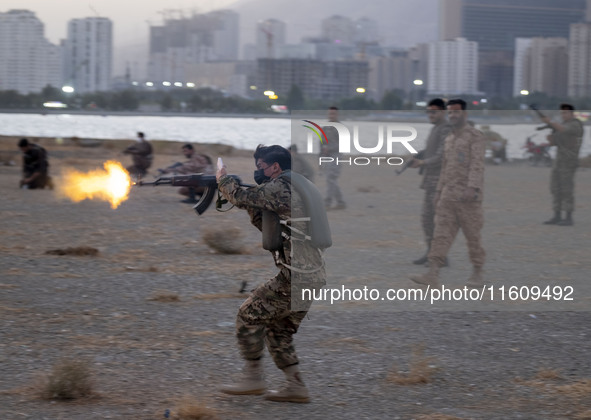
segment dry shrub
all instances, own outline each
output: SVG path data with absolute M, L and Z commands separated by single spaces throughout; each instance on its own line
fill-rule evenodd
M 567 395 L 568 396 L 576 398 L 588 398 L 588 401 L 591 400 L 591 379 L 583 379 L 578 381 L 571 384 L 559 386 L 556 387 L 556 390 Z
M 541 380 L 554 380 L 563 379 L 558 369 L 555 369 L 543 368 L 536 374 L 535 378 Z
M 171 418 L 174 420 L 215 420 L 219 419 L 218 413 L 215 409 L 207 407 L 204 403 L 198 402 L 192 402 L 191 398 L 187 397 L 180 402 L 178 407 L 172 414 Z
M 91 372 L 88 361 L 78 360 L 63 360 L 53 367 L 51 373 L 41 379 L 37 387 L 40 398 L 47 399 L 70 400 L 93 396 L 93 385 Z
M 152 294 L 148 299 L 149 301 L 166 302 L 180 302 L 180 298 L 177 293 L 163 290 L 165 291 L 157 291 Z
M 586 410 L 586 411 L 576 414 L 573 418 L 576 420 L 591 420 L 591 410 Z
M 226 254 L 240 254 L 245 253 L 244 245 L 242 241 L 243 234 L 240 228 L 236 227 L 223 228 L 217 227 L 210 227 L 203 230 L 203 239 L 208 246 L 219 253 Z
M 435 357 L 428 357 L 424 355 L 424 345 L 414 347 L 411 355 L 411 359 L 409 365 L 409 369 L 408 373 L 403 373 L 399 371 L 396 365 L 393 366 L 386 378 L 389 382 L 395 383 L 399 385 L 412 385 L 429 383 L 433 374 L 437 371 L 437 368 L 432 365 L 435 361 Z
M 59 249 L 49 250 L 45 252 L 45 254 L 52 255 L 63 255 L 86 256 L 97 256 L 99 252 L 96 248 L 85 246 L 79 247 L 70 247 L 63 249 Z

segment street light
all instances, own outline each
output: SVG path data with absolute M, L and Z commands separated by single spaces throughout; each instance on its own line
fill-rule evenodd
M 275 95 L 275 92 L 271 90 L 266 90 L 265 92 L 264 90 L 264 95 L 266 96 L 270 96 L 268 97 Z
M 415 79 L 413 82 L 414 85 L 417 86 L 422 86 L 424 82 L 422 81 L 424 80 L 419 79 Z
M 521 95 L 525 96 L 529 95 L 530 92 L 529 91 L 524 89 L 525 90 L 521 90 L 520 93 Z
M 62 87 L 62 91 L 65 93 L 74 93 L 75 89 L 71 86 L 67 86 L 67 85 Z
M 366 91 L 366 89 L 362 87 L 358 87 L 356 90 L 357 93 L 365 93 Z

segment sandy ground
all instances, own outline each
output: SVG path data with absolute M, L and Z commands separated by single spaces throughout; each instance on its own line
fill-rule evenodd
M 26 191 L 17 189 L 20 166 L 0 166 L 0 235 L 0 419 L 162 419 L 166 409 L 177 410 L 182 396 L 214 409 L 220 419 L 591 419 L 590 296 L 588 282 L 591 242 L 591 169 L 577 172 L 577 208 L 574 227 L 543 226 L 539 223 L 550 216 L 549 169 L 516 165 L 486 167 L 484 246 L 487 252 L 486 278 L 493 287 L 494 301 L 444 303 L 375 301 L 317 302 L 295 338 L 304 378 L 313 394 L 311 405 L 271 403 L 259 397 L 234 397 L 217 393 L 217 386 L 232 379 L 241 365 L 232 329 L 236 311 L 244 297 L 236 293 L 243 279 L 253 286 L 274 274 L 271 256 L 260 248 L 260 234 L 248 224 L 246 213 L 235 209 L 227 213 L 208 212 L 198 217 L 170 187 L 136 189 L 116 211 L 100 201 L 68 202 L 50 191 Z M 407 274 L 424 270 L 409 263 L 423 252 L 420 218 L 421 194 L 418 175 L 410 170 L 397 178 L 388 166 L 344 168 L 341 182 L 349 208 L 329 213 L 334 244 L 326 253 L 329 288 L 414 289 Z M 86 360 L 94 374 L 96 397 L 67 403 L 39 399 L 34 390 L 35 379 L 63 359 Z M 118 148 L 86 148 L 70 146 L 50 146 L 51 170 L 58 183 L 61 168 L 93 169 L 111 157 L 128 164 L 129 158 L 118 156 Z M 573 287 L 573 301 L 539 301 L 534 304 L 519 300 L 501 302 L 500 286 Z M 201 238 L 206 229 L 241 230 L 246 254 L 221 256 L 210 249 Z M 452 266 L 442 271 L 442 282 L 451 289 L 461 289 L 470 271 L 464 240 L 459 236 L 450 254 Z M 252 159 L 234 154 L 222 156 L 230 171 L 252 182 Z M 89 245 L 99 250 L 98 256 L 62 256 L 45 254 L 48 250 Z M 177 160 L 176 147 L 158 152 L 154 169 Z M 267 356 L 265 366 L 271 388 L 281 383 L 282 376 Z M 180 298 L 172 303 L 153 299 L 166 291 Z M 13 140 L 1 140 L 0 151 L 13 150 Z M 421 383 L 406 384 L 399 377 L 408 374 Z M 322 176 L 317 174 L 319 188 L 324 191 Z

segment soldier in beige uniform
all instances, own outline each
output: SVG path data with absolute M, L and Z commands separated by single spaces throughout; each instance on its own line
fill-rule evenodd
M 259 395 L 265 392 L 266 386 L 263 376 L 261 359 L 263 355 L 265 344 L 277 367 L 283 371 L 288 384 L 281 390 L 268 392 L 264 397 L 271 401 L 304 403 L 309 401 L 308 391 L 300 376 L 298 359 L 293 344 L 293 337 L 307 313 L 312 302 L 301 299 L 300 287 L 319 289 L 325 284 L 325 269 L 321 251 L 297 233 L 306 232 L 305 222 L 301 220 L 305 214 L 304 203 L 300 195 L 292 185 L 297 174 L 291 174 L 291 157 L 288 150 L 280 146 L 264 146 L 260 145 L 254 153 L 257 169 L 255 179 L 259 185 L 245 189 L 240 187 L 235 179 L 226 175 L 225 167 L 217 170 L 218 189 L 231 204 L 248 211 L 253 225 L 262 231 L 269 227 L 263 219 L 272 213 L 280 220 L 281 237 L 277 244 L 270 249 L 279 271 L 276 276 L 255 288 L 239 309 L 236 324 L 236 333 L 241 354 L 246 362 L 240 379 L 222 388 L 222 392 L 235 395 Z
M 483 285 L 482 270 L 485 260 L 485 253 L 481 243 L 481 230 L 483 226 L 483 214 L 482 205 L 486 140 L 480 131 L 467 124 L 466 102 L 460 99 L 452 99 L 447 104 L 448 115 L 452 131 L 446 138 L 441 172 L 435 195 L 436 209 L 434 235 L 428 257 L 429 263 L 429 272 L 422 275 L 413 275 L 410 279 L 418 283 L 437 287 L 439 270 L 443 263 L 460 227 L 466 237 L 470 259 L 473 265 L 473 271 L 467 285 L 473 287 Z

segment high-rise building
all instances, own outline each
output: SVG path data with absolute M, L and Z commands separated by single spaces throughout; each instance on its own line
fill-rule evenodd
M 157 82 L 191 82 L 186 74 L 186 67 L 194 64 L 215 61 L 230 61 L 238 59 L 239 15 L 235 12 L 228 10 L 222 10 L 203 14 L 196 14 L 188 18 L 182 16 L 175 18 L 165 13 L 165 20 L 163 26 L 150 26 L 150 50 L 148 68 L 148 79 Z
M 354 34 L 354 42 L 357 43 L 370 44 L 379 42 L 379 34 L 378 23 L 374 20 L 366 17 L 362 17 L 354 22 L 355 33 Z
M 559 97 L 565 96 L 567 92 L 567 68 L 568 64 L 567 53 L 567 46 L 568 42 L 566 38 L 543 38 L 532 38 L 527 41 L 522 38 L 518 39 L 519 56 L 515 61 L 515 75 L 514 86 L 518 87 L 519 92 L 514 91 L 514 96 L 517 96 L 521 90 L 526 90 L 533 93 L 536 92 L 544 93 L 550 96 Z
M 522 91 L 529 91 L 529 83 L 528 78 L 530 61 L 529 58 L 529 50 L 532 42 L 532 38 L 516 38 L 515 43 L 514 68 L 513 85 L 513 97 L 519 96 Z
M 458 38 L 453 40 L 433 42 L 429 44 L 428 77 L 428 88 L 427 93 L 430 95 L 477 95 L 482 93 L 477 89 L 478 61 L 478 43 L 461 38 Z
M 393 50 L 385 57 L 373 57 L 369 58 L 370 71 L 369 75 L 368 92 L 372 99 L 379 101 L 387 91 L 397 90 L 406 94 L 412 94 L 415 98 L 420 95 L 414 95 L 418 90 L 425 91 L 428 89 L 428 68 L 429 44 L 419 44 L 408 50 Z M 419 79 L 422 84 L 414 81 Z
M 479 53 L 479 89 L 491 96 L 510 96 L 516 89 L 512 84 L 514 69 L 512 64 L 516 38 L 553 37 L 568 37 L 570 24 L 584 21 L 586 13 L 591 13 L 588 7 L 589 0 L 446 0 L 440 2 L 440 40 L 453 39 L 457 37 L 463 37 L 470 41 L 478 41 Z
M 568 83 L 568 93 L 569 97 L 591 97 L 591 23 L 580 23 L 571 25 L 569 41 Z
M 515 38 L 552 37 L 568 37 L 570 24 L 584 21 L 587 8 L 587 0 L 445 0 L 440 3 L 440 37 L 454 37 L 460 36 L 472 41 L 478 42 L 480 52 L 501 50 L 514 51 L 515 45 Z M 439 38 L 443 40 L 450 38 Z
M 264 21 L 258 22 L 256 28 L 256 58 L 269 58 L 274 59 L 281 58 L 281 51 L 285 44 L 286 40 L 286 26 L 284 22 L 276 19 L 268 19 Z
M 259 59 L 257 72 L 259 79 L 257 85 L 266 90 L 271 90 L 280 96 L 288 93 L 293 85 L 297 85 L 306 97 L 313 99 L 323 99 L 328 100 L 333 99 L 348 98 L 356 95 L 356 90 L 361 87 L 367 89 L 369 68 L 367 61 L 325 61 L 309 59 Z
M 110 19 L 103 17 L 90 17 L 70 20 L 68 24 L 68 31 L 65 43 L 65 60 L 64 79 L 65 83 L 73 87 L 76 92 L 86 92 L 105 91 L 110 89 L 111 83 L 113 47 L 112 24 Z
M 356 32 L 355 24 L 349 18 L 338 15 L 334 15 L 321 21 L 322 37 L 330 43 L 349 44 L 354 44 Z
M 238 42 L 239 36 L 239 14 L 230 10 L 220 10 L 211 12 L 207 15 L 215 22 L 215 28 L 213 32 L 213 48 L 215 61 L 232 61 L 238 59 L 239 51 L 239 46 Z
M 15 90 L 22 94 L 41 91 L 45 86 L 61 87 L 61 56 L 60 47 L 51 44 L 44 36 L 44 25 L 36 16 L 34 12 L 26 10 L 11 10 L 5 13 L 0 13 L 0 90 Z

